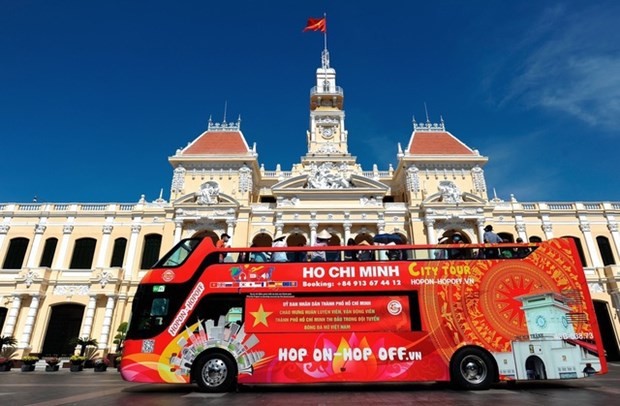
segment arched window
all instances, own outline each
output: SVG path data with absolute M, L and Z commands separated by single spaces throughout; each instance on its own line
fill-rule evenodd
M 149 269 L 158 261 L 159 257 L 162 239 L 162 236 L 158 234 L 149 234 L 144 237 L 144 243 L 141 262 L 140 269 Z
M 2 331 L 6 318 L 8 311 L 8 309 L 4 307 L 0 307 L 0 332 Z
M 3 269 L 21 269 L 24 261 L 29 242 L 29 239 L 21 237 L 17 237 L 10 240 L 9 246 L 3 265 Z
M 52 265 L 56 247 L 57 247 L 58 239 L 53 237 L 46 239 L 43 251 L 39 265 L 41 267 L 51 267 Z
M 118 238 L 114 240 L 114 245 L 110 265 L 110 267 L 122 267 L 123 265 L 127 242 L 127 238 Z
M 598 246 L 604 265 L 614 265 L 615 261 L 611 246 L 607 237 L 603 236 L 597 236 L 596 238 Z
M 85 237 L 87 238 L 81 238 L 75 241 L 74 249 L 73 252 L 69 268 L 72 269 L 91 269 L 95 251 L 96 243 L 96 239 Z
M 529 238 L 529 242 L 532 243 L 538 243 L 542 242 L 542 239 L 540 237 L 536 236 L 530 236 Z
M 584 267 L 588 266 L 587 263 L 584 251 L 580 240 L 578 237 L 570 236 L 563 236 L 563 238 L 572 238 L 574 241 L 576 245 L 577 250 L 579 254 L 582 265 Z

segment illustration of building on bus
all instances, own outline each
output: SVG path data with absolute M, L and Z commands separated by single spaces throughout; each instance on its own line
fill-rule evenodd
M 493 354 L 497 361 L 500 375 L 506 380 L 521 379 L 539 380 L 552 379 L 568 379 L 582 377 L 600 369 L 601 365 L 597 353 L 596 346 L 585 341 L 590 338 L 588 334 L 576 333 L 573 324 L 574 316 L 569 305 L 571 299 L 556 293 L 537 293 L 523 296 L 516 298 L 522 302 L 522 309 L 525 314 L 528 336 L 512 341 L 512 352 L 499 352 Z

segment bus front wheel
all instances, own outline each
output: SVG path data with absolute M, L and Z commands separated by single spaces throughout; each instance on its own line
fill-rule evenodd
M 461 389 L 478 390 L 485 390 L 490 388 L 491 384 L 495 381 L 496 373 L 496 367 L 493 359 L 490 354 L 479 348 L 472 347 L 463 349 L 454 356 L 451 366 L 451 380 L 454 385 Z
M 196 360 L 192 368 L 194 378 L 201 391 L 206 392 L 228 392 L 234 389 L 236 378 L 236 363 L 231 356 L 217 352 L 214 352 L 200 355 Z

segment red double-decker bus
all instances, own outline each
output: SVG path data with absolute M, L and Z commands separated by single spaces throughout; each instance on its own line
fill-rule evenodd
M 328 261 L 309 263 L 307 254 L 315 247 L 216 249 L 210 238 L 182 240 L 145 275 L 137 289 L 121 363 L 122 376 L 127 381 L 161 383 L 197 383 L 202 391 L 220 392 L 233 390 L 237 384 L 449 381 L 463 389 L 486 389 L 501 380 L 572 379 L 607 372 L 602 342 L 586 281 L 574 243 L 569 239 L 554 239 L 538 244 L 503 246 L 501 250 L 521 248 L 520 257 L 485 259 L 475 252 L 490 249 L 488 245 L 422 245 L 320 247 Z M 286 262 L 269 262 L 275 251 L 285 252 Z M 435 255 L 438 249 L 451 251 L 453 259 L 437 259 L 445 255 Z M 351 249 L 369 251 L 371 255 L 350 255 Z

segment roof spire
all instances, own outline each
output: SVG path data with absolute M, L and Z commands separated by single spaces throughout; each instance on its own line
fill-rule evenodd
M 430 124 L 430 121 L 428 112 L 426 102 L 424 102 L 424 105 L 426 117 L 426 122 Z
M 226 120 L 227 106 L 227 100 L 225 100 L 224 112 L 223 117 L 223 124 L 226 124 Z

